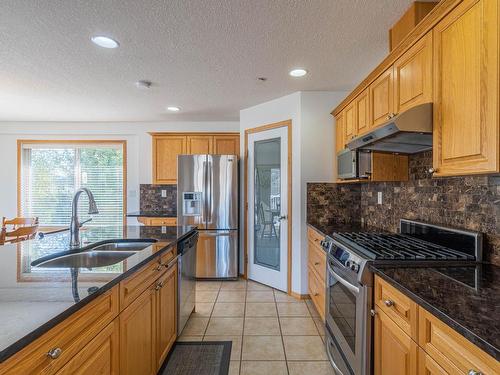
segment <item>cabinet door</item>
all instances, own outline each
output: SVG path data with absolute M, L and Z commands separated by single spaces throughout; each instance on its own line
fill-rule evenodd
M 206 135 L 200 136 L 197 135 L 193 136 L 187 136 L 187 154 L 211 154 L 213 149 L 213 136 L 204 136 Z
M 117 318 L 105 328 L 90 342 L 71 359 L 56 375 L 74 374 L 79 375 L 92 375 L 97 374 L 108 375 L 119 374 L 119 320 Z
M 465 0 L 434 28 L 434 83 L 435 99 L 433 145 L 434 144 L 433 162 L 437 175 L 459 175 L 481 173 L 499 172 L 499 128 L 498 107 L 499 103 L 498 46 L 498 0 Z
M 157 137 L 153 137 L 153 184 L 175 184 L 177 180 L 177 155 L 186 153 L 186 136 L 161 136 Z
M 156 293 L 154 288 L 155 284 L 145 291 L 120 314 L 120 374 L 141 375 L 153 375 L 157 374 L 156 359 L 156 313 L 155 309 Z
M 421 348 L 419 348 L 418 357 L 418 375 L 442 375 L 449 374 L 441 367 Z
M 343 112 L 342 112 L 336 116 L 335 121 L 336 152 L 335 153 L 334 158 L 336 161 L 336 154 L 345 148 L 344 133 L 345 135 L 344 126 L 344 119 Z
M 355 100 L 356 111 L 357 127 L 357 134 L 359 135 L 364 133 L 368 131 L 370 126 L 369 119 L 369 108 L 368 89 L 365 89 Z
M 389 116 L 393 114 L 393 68 L 391 67 L 380 75 L 369 87 L 370 109 L 370 123 L 372 127 L 380 125 L 387 121 Z
M 414 106 L 424 103 L 432 102 L 432 32 L 430 32 L 421 39 L 398 59 L 394 64 L 394 90 L 395 112 L 399 113 Z
M 357 132 L 356 115 L 355 101 L 352 101 L 344 110 L 344 119 L 345 123 L 344 126 L 345 132 L 344 139 L 346 143 L 347 143 L 356 136 Z
M 377 307 L 374 322 L 374 328 L 375 332 L 374 339 L 374 375 L 417 375 L 417 355 L 418 347 L 416 343 L 383 312 Z
M 240 151 L 240 139 L 239 135 L 214 135 L 213 140 L 213 147 L 214 145 L 213 152 L 214 154 L 223 155 L 238 155 L 239 157 Z
M 174 265 L 166 274 L 159 279 L 157 284 L 159 287 L 156 297 L 157 321 L 157 341 L 156 354 L 157 368 L 159 369 L 163 363 L 177 337 L 176 326 L 177 302 L 177 265 Z

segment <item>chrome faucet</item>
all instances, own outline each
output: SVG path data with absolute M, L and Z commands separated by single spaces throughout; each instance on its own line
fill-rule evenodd
M 79 188 L 75 193 L 72 202 L 72 212 L 70 230 L 70 248 L 80 248 L 80 241 L 79 230 L 82 223 L 79 222 L 78 215 L 78 201 L 81 193 L 85 192 L 89 199 L 89 207 L 88 214 L 98 214 L 99 212 L 93 195 L 91 191 L 87 188 Z M 85 222 L 90 221 L 89 219 Z

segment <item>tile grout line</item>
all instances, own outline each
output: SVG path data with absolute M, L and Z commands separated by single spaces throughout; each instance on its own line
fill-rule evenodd
M 273 296 L 275 303 L 275 307 L 277 315 L 278 323 L 279 326 L 281 339 L 282 343 L 286 369 L 287 375 L 289 375 L 290 372 L 289 371 L 288 363 L 285 346 L 284 341 L 284 339 L 282 331 L 280 317 L 277 306 L 276 295 L 273 289 Z

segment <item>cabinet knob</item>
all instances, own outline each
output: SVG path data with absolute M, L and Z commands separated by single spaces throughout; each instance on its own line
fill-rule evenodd
M 428 173 L 431 174 L 433 174 L 437 172 L 437 168 L 434 168 L 432 167 L 428 169 Z
M 371 316 L 374 317 L 377 315 L 377 311 L 373 309 L 371 309 L 370 312 Z
M 396 116 L 396 113 L 390 113 L 387 115 L 387 119 L 391 119 Z
M 472 369 L 471 368 L 468 372 L 468 375 L 483 375 L 482 372 L 476 371 Z
M 319 262 L 315 262 L 314 265 L 317 266 L 321 264 Z
M 60 348 L 53 348 L 48 351 L 47 356 L 52 359 L 57 359 L 62 353 L 62 349 Z
M 394 301 L 390 300 L 385 300 L 384 303 L 387 307 L 391 307 L 395 305 Z
M 160 264 L 156 267 L 156 271 L 161 271 L 163 266 L 164 265 Z
M 319 293 L 314 293 L 314 296 L 319 296 Z
M 157 291 L 160 290 L 163 286 L 163 282 L 159 282 L 155 287 L 156 292 Z

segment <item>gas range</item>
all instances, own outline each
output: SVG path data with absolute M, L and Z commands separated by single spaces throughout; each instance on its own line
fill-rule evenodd
M 378 232 L 340 232 L 325 237 L 320 243 L 327 253 L 326 315 L 327 351 L 330 361 L 338 374 L 370 374 L 372 361 L 371 355 L 372 329 L 371 309 L 373 297 L 373 274 L 368 266 L 372 263 L 395 264 L 408 264 L 408 262 L 426 262 L 433 265 L 454 264 L 458 263 L 467 264 L 482 260 L 482 234 L 475 232 L 453 229 L 420 222 L 401 219 L 398 234 Z

